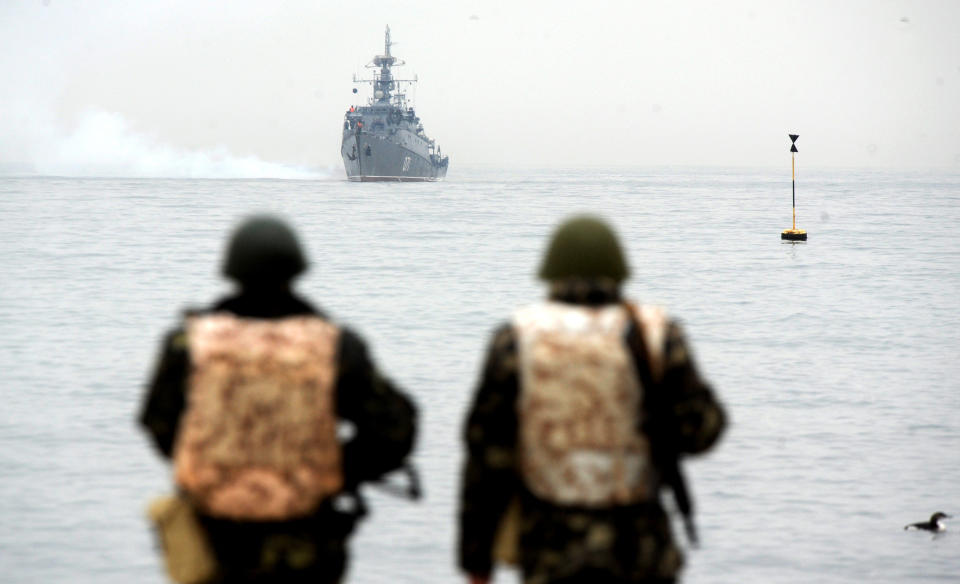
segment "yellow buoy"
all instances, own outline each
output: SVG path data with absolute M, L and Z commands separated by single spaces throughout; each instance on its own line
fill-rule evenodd
M 794 143 L 798 139 L 799 135 L 789 134 L 791 141 L 792 180 L 793 219 L 793 224 L 792 228 L 781 231 L 781 240 L 798 241 L 807 241 L 807 234 L 805 230 L 796 228 L 795 182 L 795 155 L 798 151 Z

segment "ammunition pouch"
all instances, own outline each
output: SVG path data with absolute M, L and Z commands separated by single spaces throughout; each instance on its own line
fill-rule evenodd
M 150 503 L 147 513 L 148 517 L 154 524 L 164 555 L 167 572 L 172 580 L 181 584 L 201 584 L 211 581 L 217 573 L 217 563 L 206 534 L 197 517 L 194 507 L 182 494 L 158 497 Z
M 496 562 L 511 566 L 519 566 L 519 548 L 521 509 L 519 496 L 514 496 L 501 519 L 496 532 L 493 549 L 493 557 Z

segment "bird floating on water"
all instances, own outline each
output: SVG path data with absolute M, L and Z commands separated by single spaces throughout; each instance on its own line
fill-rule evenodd
M 932 515 L 929 521 L 910 524 L 904 527 L 905 530 L 922 530 L 938 532 L 939 531 L 943 531 L 947 528 L 941 520 L 945 518 L 951 518 L 951 516 L 939 511 Z

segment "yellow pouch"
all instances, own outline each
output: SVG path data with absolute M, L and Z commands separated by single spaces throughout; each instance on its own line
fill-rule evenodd
M 167 570 L 173 581 L 182 584 L 202 584 L 211 580 L 216 574 L 217 564 L 205 532 L 199 522 L 193 507 L 183 495 L 162 496 L 150 502 L 147 512 L 149 519 L 154 523 L 163 548 Z
M 515 566 L 519 564 L 519 554 L 520 500 L 514 496 L 500 521 L 495 537 L 493 549 L 493 556 L 495 561 L 508 565 Z

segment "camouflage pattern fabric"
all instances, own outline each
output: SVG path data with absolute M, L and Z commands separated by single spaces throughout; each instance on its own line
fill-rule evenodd
M 488 575 L 493 569 L 492 548 L 499 522 L 511 501 L 519 495 L 521 506 L 519 563 L 526 583 L 589 582 L 669 582 L 677 577 L 684 559 L 674 540 L 668 520 L 659 502 L 597 509 L 552 504 L 532 494 L 519 478 L 517 401 L 519 394 L 517 335 L 509 324 L 495 330 L 464 430 L 467 458 L 463 472 L 459 516 L 459 565 L 466 573 Z M 725 427 L 725 414 L 709 388 L 699 376 L 679 324 L 669 320 L 662 342 L 663 370 L 655 390 L 644 397 L 645 429 L 653 448 L 679 455 L 701 453 L 713 445 Z M 579 280 L 551 283 L 550 299 L 589 307 L 620 302 L 619 289 L 614 282 Z M 639 332 L 632 325 L 625 334 L 628 347 Z M 642 356 L 633 354 L 638 363 Z
M 559 581 L 584 582 L 629 582 L 670 581 L 676 577 L 682 565 L 682 556 L 673 539 L 668 518 L 661 507 L 655 504 L 642 504 L 634 506 L 619 506 L 601 510 L 550 505 L 528 494 L 523 497 L 520 530 L 520 567 L 526 584 L 551 584 Z
M 334 355 L 339 332 L 335 326 L 316 317 L 294 317 L 283 319 L 242 319 L 225 312 L 188 318 L 187 336 L 192 368 L 187 407 L 174 452 L 175 481 L 188 492 L 201 511 L 213 516 L 242 520 L 281 520 L 304 516 L 313 511 L 323 499 L 341 489 L 342 475 L 333 398 L 333 382 L 336 375 Z
M 646 437 L 640 431 L 642 389 L 623 339 L 630 318 L 626 309 L 617 304 L 596 308 L 554 302 L 536 304 L 522 308 L 513 317 L 513 327 L 518 336 L 521 380 L 521 388 L 518 406 L 520 469 L 526 487 L 542 499 L 559 504 L 598 507 L 649 500 L 653 493 L 654 481 Z

